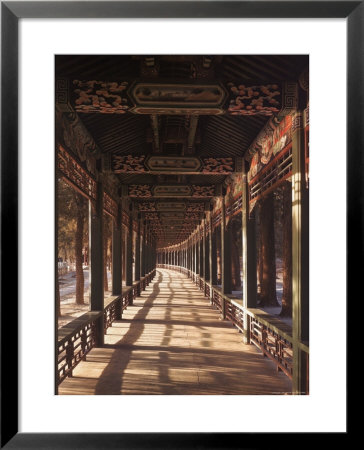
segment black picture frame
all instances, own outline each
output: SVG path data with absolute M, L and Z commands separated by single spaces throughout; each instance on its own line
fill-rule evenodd
M 347 181 L 347 280 L 348 292 L 361 292 L 359 284 L 363 274 L 363 155 L 364 141 L 363 137 L 364 61 L 364 1 L 257 1 L 116 1 L 70 2 L 54 1 L 1 2 L 1 315 L 1 448 L 18 449 L 100 449 L 107 448 L 132 449 L 147 448 L 158 449 L 171 448 L 175 449 L 190 448 L 260 448 L 261 437 L 271 441 L 271 447 L 275 447 L 277 438 L 266 433 L 259 437 L 254 433 L 113 433 L 18 433 L 18 426 L 18 309 L 18 274 L 16 270 L 8 271 L 6 267 L 18 268 L 18 51 L 18 21 L 22 18 L 166 18 L 347 18 Z M 279 437 L 280 445 L 284 445 L 287 438 Z M 358 250 L 361 261 L 357 261 Z

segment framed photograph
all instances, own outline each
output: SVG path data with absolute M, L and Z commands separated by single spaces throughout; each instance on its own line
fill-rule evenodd
M 1 448 L 248 448 L 279 433 L 335 432 L 347 436 L 346 346 L 348 289 L 358 292 L 364 264 L 352 262 L 362 249 L 363 155 L 359 149 L 363 148 L 363 32 L 364 6 L 362 1 L 256 1 L 111 1 L 1 2 L 1 395 Z M 154 150 L 158 143 L 158 114 L 165 117 L 216 115 L 252 115 L 262 109 L 269 113 L 290 106 L 278 84 L 255 86 L 247 106 L 240 100 L 251 92 L 242 85 L 218 83 L 208 70 L 215 55 L 233 55 L 225 74 L 233 76 L 246 65 L 246 72 L 254 77 L 259 69 L 263 80 L 289 70 L 270 58 L 266 72 L 258 68 L 265 55 L 288 55 L 299 55 L 289 63 L 291 72 L 298 75 L 309 58 L 310 93 L 309 98 L 311 124 L 303 129 L 304 167 L 302 173 L 308 184 L 308 160 L 310 167 L 310 270 L 310 321 L 310 388 L 306 395 L 221 395 L 108 395 L 108 390 L 93 391 L 72 382 L 59 396 L 54 340 L 55 316 L 54 285 L 66 255 L 55 255 L 55 170 L 59 155 L 66 166 L 71 137 L 79 139 L 79 130 L 63 133 L 67 126 L 75 130 L 75 122 L 62 123 L 62 138 L 54 140 L 60 129 L 53 110 L 63 108 L 63 95 L 70 93 L 73 110 L 87 115 L 88 129 L 105 142 L 126 130 L 120 124 L 109 130 L 110 137 L 92 121 L 95 111 L 115 121 L 130 107 L 140 122 L 147 117 L 151 125 L 150 144 Z M 182 188 L 166 175 L 172 166 L 176 180 L 191 173 L 214 170 L 213 161 L 188 155 L 194 138 L 191 118 L 183 158 L 173 150 L 161 159 L 156 151 L 142 163 L 144 171 L 157 172 L 159 185 L 137 184 L 129 184 L 127 196 L 146 197 L 151 193 L 157 198 L 156 214 L 178 228 L 186 212 L 176 196 L 216 196 L 217 188 L 191 184 Z M 132 64 L 142 64 L 144 76 L 129 85 L 99 85 L 97 80 L 79 81 L 74 74 L 98 60 L 101 74 L 118 73 L 113 62 L 133 74 Z M 93 162 L 79 154 L 72 163 L 73 176 L 66 167 L 62 176 L 85 197 L 93 198 Z M 277 125 L 275 142 L 260 144 L 263 159 L 278 158 L 290 150 L 285 132 L 292 124 L 288 113 Z M 170 55 L 207 55 L 201 60 L 190 56 L 189 70 L 201 72 L 192 83 L 180 82 L 169 65 Z M 101 198 L 109 221 L 138 234 L 137 228 L 115 208 L 111 187 Z M 98 163 L 120 175 L 126 163 L 127 153 L 100 159 Z M 155 256 L 160 267 L 176 265 L 181 255 L 161 253 Z M 153 55 L 162 55 L 160 67 L 169 83 L 153 77 Z M 66 92 L 58 74 L 71 73 L 73 89 Z M 136 251 L 125 242 L 125 255 L 137 268 Z M 250 165 L 250 181 L 259 178 L 259 161 Z M 241 190 L 229 185 L 226 190 L 233 200 Z M 86 189 L 75 179 L 83 173 L 88 176 Z M 82 266 L 88 267 L 88 251 L 82 251 Z M 131 164 L 133 171 L 140 162 L 141 150 Z M 114 55 L 127 55 L 124 68 Z M 84 395 L 66 395 L 79 388 Z M 226 131 L 225 136 L 233 145 L 234 137 Z M 261 129 L 264 121 L 258 117 L 254 119 Z M 251 54 L 259 57 L 249 67 Z M 167 215 L 173 203 L 173 218 Z M 212 125 L 201 121 L 205 129 Z M 89 218 L 94 220 L 91 206 Z

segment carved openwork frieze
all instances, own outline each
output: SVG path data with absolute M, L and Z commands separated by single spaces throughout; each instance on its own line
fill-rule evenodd
M 112 170 L 116 173 L 125 173 L 129 172 L 134 173 L 145 173 L 146 169 L 144 165 L 145 157 L 144 155 L 138 156 L 126 155 L 128 156 L 112 156 Z
M 203 164 L 202 173 L 206 173 L 213 174 L 213 173 L 224 174 L 232 173 L 234 170 L 234 159 L 229 157 L 225 158 L 215 158 L 209 157 L 211 158 L 203 158 Z
M 80 81 L 82 80 L 73 80 L 73 103 L 76 111 L 82 113 L 91 113 L 122 114 L 126 112 L 129 108 L 128 102 L 126 94 L 127 82 L 111 82 L 92 80 Z
M 60 173 L 80 191 L 90 199 L 92 200 L 96 200 L 96 182 L 86 170 L 84 170 L 78 162 L 59 144 L 57 155 L 57 166 Z
M 151 185 L 129 185 L 128 188 L 128 196 L 133 197 L 152 197 Z
M 146 212 L 145 215 L 145 219 L 150 220 L 154 220 L 152 221 L 159 220 L 159 216 L 157 212 Z
M 206 186 L 192 185 L 192 197 L 213 197 L 215 194 L 215 187 L 214 185 L 210 186 Z
M 139 211 L 156 211 L 156 203 L 154 202 L 140 202 L 139 204 L 138 202 L 138 207 Z
M 187 207 L 187 211 L 188 213 L 193 212 L 203 212 L 204 210 L 204 204 L 202 203 L 189 203 Z
M 287 114 L 297 108 L 298 96 L 298 85 L 294 82 L 286 82 L 282 84 L 276 83 L 261 85 L 252 85 L 229 83 L 230 95 L 230 100 L 228 112 L 235 115 L 260 115 L 271 116 L 275 114 L 282 116 Z

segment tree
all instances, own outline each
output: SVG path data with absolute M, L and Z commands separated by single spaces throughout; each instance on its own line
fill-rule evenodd
M 262 274 L 260 299 L 261 301 L 260 306 L 276 306 L 278 305 L 276 293 L 276 274 L 275 251 L 274 219 L 274 198 L 272 192 L 262 198 L 261 202 L 260 217 L 261 252 Z
M 72 262 L 74 259 L 76 263 L 76 303 L 80 304 L 84 304 L 84 278 L 82 265 L 83 261 L 83 250 L 85 238 L 87 241 L 87 221 L 86 221 L 88 206 L 88 201 L 71 186 L 61 179 L 59 179 L 58 188 L 57 206 L 58 212 L 58 255 L 63 257 L 65 261 Z M 58 293 L 56 293 L 56 299 L 58 302 Z
M 283 261 L 283 288 L 282 305 L 281 316 L 292 316 L 292 203 L 291 184 L 289 181 L 285 181 L 282 187 L 283 199 L 283 221 L 282 225 L 283 229 L 283 247 L 282 251 Z

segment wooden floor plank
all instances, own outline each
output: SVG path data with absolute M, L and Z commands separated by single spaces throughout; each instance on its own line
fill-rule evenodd
M 277 371 L 275 365 L 268 359 L 264 357 L 254 345 L 243 345 L 242 336 L 230 322 L 220 320 L 218 311 L 211 307 L 208 300 L 185 275 L 163 269 L 157 269 L 156 277 L 143 293 L 124 311 L 122 320 L 114 322 L 108 330 L 103 348 L 92 349 L 87 358 L 76 367 L 72 378 L 67 378 L 59 387 L 59 395 L 152 395 L 156 394 L 175 395 L 274 395 L 291 393 L 291 381 L 282 373 Z

